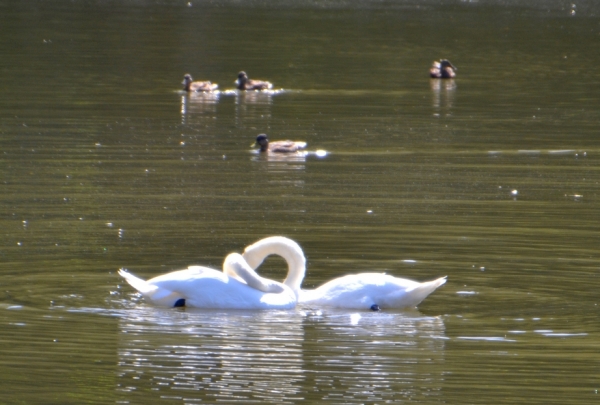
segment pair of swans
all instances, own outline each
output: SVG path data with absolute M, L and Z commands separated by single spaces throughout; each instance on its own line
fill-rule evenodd
M 243 254 L 231 253 L 225 258 L 222 271 L 200 266 L 191 266 L 187 269 L 173 272 L 145 281 L 123 270 L 118 271 L 120 275 L 149 301 L 156 305 L 165 307 L 184 306 L 199 308 L 244 309 L 290 309 L 300 304 L 353 309 L 372 309 L 399 308 L 414 307 L 440 286 L 446 282 L 446 277 L 423 283 L 379 273 L 364 273 L 344 276 L 330 281 L 313 290 L 302 290 L 301 286 L 306 270 L 306 260 L 300 246 L 292 240 L 281 236 L 273 236 L 261 240 L 247 247 Z M 288 274 L 283 283 L 261 277 L 255 271 L 267 256 L 274 254 L 283 257 L 288 264 Z

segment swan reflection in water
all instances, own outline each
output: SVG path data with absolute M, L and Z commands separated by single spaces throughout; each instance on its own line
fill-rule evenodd
M 296 403 L 300 400 L 322 401 L 343 399 L 344 403 L 384 402 L 388 400 L 430 398 L 441 390 L 445 327 L 441 318 L 425 316 L 417 312 L 353 312 L 303 307 L 293 310 L 248 311 L 222 310 L 165 309 L 136 305 L 134 308 L 122 310 L 118 324 L 118 371 L 116 379 L 117 400 L 135 403 L 154 403 L 165 400 L 214 403 L 220 401 L 275 404 Z
M 158 399 L 168 398 L 175 399 L 194 398 L 211 403 L 223 400 L 237 400 L 256 401 L 259 397 L 262 402 L 284 404 L 287 398 L 296 398 L 302 389 L 303 373 L 302 349 L 303 333 L 300 315 L 294 311 L 179 310 L 138 307 L 125 312 L 119 323 L 119 368 L 117 387 L 122 400 L 139 399 L 139 393 L 143 392 L 147 395 L 141 403 L 156 403 Z

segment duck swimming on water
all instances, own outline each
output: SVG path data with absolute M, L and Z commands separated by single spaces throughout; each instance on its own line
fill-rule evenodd
M 456 75 L 455 71 L 458 69 L 448 60 L 446 59 L 442 59 L 439 61 L 434 61 L 430 70 L 430 78 L 454 78 Z
M 255 145 L 260 145 L 260 152 L 283 153 L 295 153 L 302 149 L 306 148 L 307 145 L 306 142 L 286 140 L 280 141 L 269 142 L 268 138 L 266 134 L 259 134 L 256 139 Z
M 214 84 L 209 81 L 193 81 L 191 74 L 185 74 L 184 79 L 182 83 L 184 86 L 184 91 L 189 92 L 210 92 L 215 90 L 218 88 L 218 84 Z
M 242 90 L 267 90 L 272 89 L 273 85 L 267 81 L 257 80 L 253 80 L 249 79 L 245 71 L 240 71 L 238 74 L 238 78 L 235 82 L 237 89 Z

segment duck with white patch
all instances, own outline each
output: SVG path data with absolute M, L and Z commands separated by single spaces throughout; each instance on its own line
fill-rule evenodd
M 259 134 L 256 139 L 254 146 L 260 146 L 260 152 L 265 152 L 283 154 L 287 154 L 296 153 L 307 147 L 307 142 L 286 140 L 280 141 L 276 141 L 270 142 L 266 134 Z
M 210 92 L 214 91 L 218 88 L 218 84 L 211 83 L 210 81 L 193 81 L 191 74 L 185 74 L 184 79 L 182 83 L 184 86 L 184 91 L 189 92 Z
M 457 68 L 447 59 L 442 59 L 439 61 L 434 61 L 430 70 L 430 78 L 438 78 L 447 79 L 456 77 L 456 73 Z
M 255 80 L 249 79 L 248 75 L 243 71 L 239 71 L 237 80 L 235 81 L 236 87 L 239 90 L 249 91 L 254 90 L 269 90 L 273 88 L 273 86 L 271 82 L 260 80 Z

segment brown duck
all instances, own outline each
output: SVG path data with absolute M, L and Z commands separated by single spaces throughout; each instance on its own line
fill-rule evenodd
M 210 92 L 215 90 L 218 88 L 218 84 L 214 84 L 209 81 L 193 81 L 191 74 L 185 74 L 184 79 L 182 83 L 186 92 Z
M 256 139 L 255 145 L 260 145 L 260 152 L 283 153 L 295 153 L 307 146 L 306 142 L 294 141 L 287 140 L 283 141 L 279 141 L 269 142 L 266 134 L 259 134 Z
M 238 78 L 235 82 L 237 89 L 242 90 L 267 90 L 272 89 L 273 85 L 269 81 L 253 80 L 249 79 L 246 72 L 242 71 L 238 73 Z
M 456 75 L 455 71 L 458 69 L 449 61 L 445 59 L 441 59 L 440 61 L 434 61 L 430 70 L 430 78 L 454 78 Z

